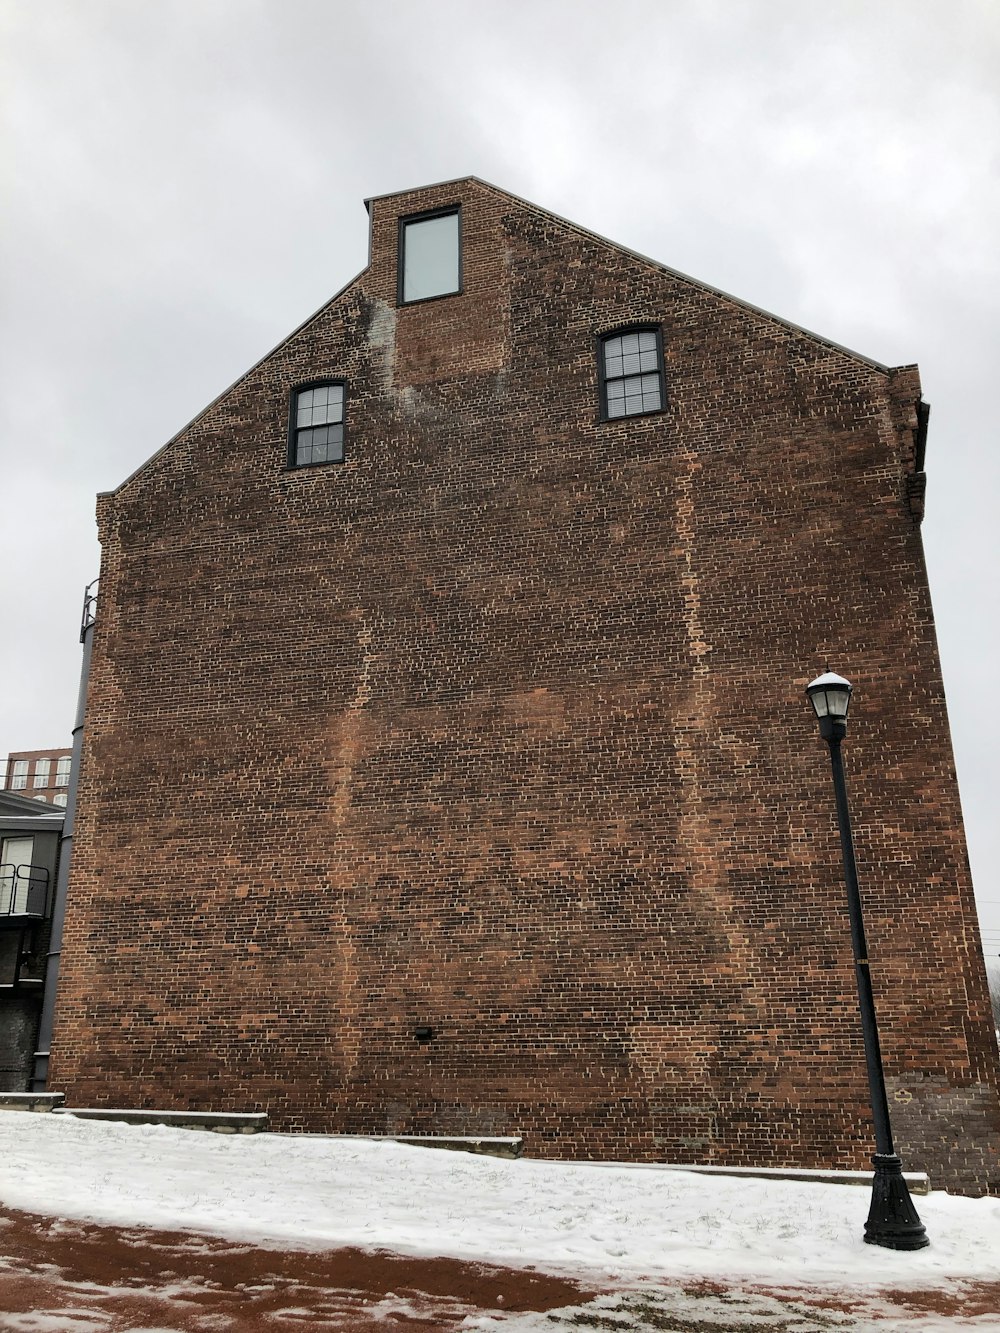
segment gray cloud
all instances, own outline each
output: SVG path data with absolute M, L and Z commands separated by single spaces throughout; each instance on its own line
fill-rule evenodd
M 301 0 L 87 0 L 7 0 L 0 13 L 7 175 L 3 204 L 0 429 L 4 452 L 3 609 L 9 631 L 0 642 L 0 748 L 64 742 L 71 726 L 79 661 L 75 633 L 83 584 L 97 572 L 93 493 L 118 483 L 224 387 L 365 265 L 365 196 L 471 172 L 670 264 L 892 365 L 918 361 L 932 407 L 929 506 L 924 532 L 976 880 L 994 952 L 1000 952 L 999 840 L 992 805 L 1000 721 L 985 707 L 997 652 L 995 576 L 999 544 L 992 509 L 999 479 L 992 388 L 1000 350 L 1000 98 L 1000 9 L 991 3 L 892 0 L 807 6 L 782 0 L 718 3 L 689 0 L 621 0 L 613 6 L 557 0 L 354 4 Z

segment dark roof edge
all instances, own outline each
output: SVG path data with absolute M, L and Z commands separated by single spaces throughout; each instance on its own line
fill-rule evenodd
M 820 344 L 888 375 L 893 368 L 835 342 L 787 319 L 677 270 L 546 209 L 478 177 L 468 177 L 478 184 L 498 194 L 511 198 L 560 224 L 582 235 L 630 256 L 673 278 L 710 293 L 741 308 L 779 324 Z M 442 182 L 443 185 L 457 182 Z
M 65 808 L 56 806 L 42 798 L 23 797 L 15 789 L 2 788 L 0 792 L 0 817 L 20 815 L 35 819 L 48 816 L 57 816 L 61 819 L 65 817 Z
M 66 812 L 62 812 L 58 817 L 51 814 L 45 815 L 0 813 L 0 831 L 11 833 L 25 831 L 29 828 L 34 831 L 47 831 L 57 832 L 63 828 Z
M 402 195 L 438 189 L 448 186 L 462 184 L 470 181 L 527 204 L 531 207 L 537 207 L 529 202 L 474 175 L 462 176 L 412 187 L 383 194 L 369 196 L 364 199 L 364 206 L 370 215 L 372 202 L 395 198 Z
M 368 265 L 351 278 L 348 282 L 301 323 L 216 396 L 192 418 L 169 438 L 164 444 L 145 460 L 115 488 L 97 493 L 99 498 L 117 495 L 148 466 L 158 458 L 179 438 L 209 412 L 230 392 L 251 375 L 273 355 L 305 329 L 348 290 L 367 270 Z

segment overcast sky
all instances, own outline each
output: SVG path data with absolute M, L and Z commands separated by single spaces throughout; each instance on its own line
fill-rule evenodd
M 614 0 L 65 0 L 0 0 L 0 92 L 3 120 L 0 328 L 0 440 L 2 448 L 0 752 L 69 743 L 79 674 L 78 621 L 84 585 L 99 572 L 93 496 L 119 483 L 226 386 L 366 265 L 365 197 L 473 173 L 648 255 L 890 365 L 918 362 L 931 415 L 925 542 L 977 891 L 991 955 L 1000 954 L 1000 819 L 996 810 L 998 613 L 997 369 L 1000 361 L 1000 7 L 995 0 Z

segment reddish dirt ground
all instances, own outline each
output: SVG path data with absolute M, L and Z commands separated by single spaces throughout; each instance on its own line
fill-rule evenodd
M 315 1252 L 270 1250 L 201 1235 L 106 1227 L 20 1213 L 0 1207 L 0 1333 L 271 1333 L 385 1333 L 391 1329 L 452 1333 L 471 1315 L 488 1311 L 550 1311 L 591 1301 L 600 1291 L 539 1272 L 358 1250 Z M 658 1286 L 662 1303 L 648 1324 L 627 1290 L 622 1292 L 624 1309 L 612 1318 L 571 1316 L 552 1327 L 629 1327 L 618 1321 L 635 1316 L 634 1328 L 718 1329 L 718 1306 L 707 1324 L 669 1318 L 671 1291 L 685 1297 L 686 1320 L 691 1320 L 690 1297 L 729 1302 L 732 1330 L 760 1328 L 763 1307 L 755 1309 L 755 1299 L 780 1302 L 790 1323 L 769 1303 L 766 1321 L 774 1328 L 831 1328 L 824 1315 L 832 1315 L 838 1330 L 874 1321 L 888 1333 L 905 1328 L 922 1315 L 962 1318 L 995 1316 L 997 1324 L 979 1323 L 979 1328 L 1000 1328 L 1000 1283 L 968 1282 L 940 1290 L 882 1292 L 877 1302 L 868 1297 L 751 1286 L 735 1289 L 713 1281 Z
M 535 1272 L 354 1250 L 321 1253 L 266 1250 L 209 1237 L 138 1229 L 117 1229 L 24 1214 L 0 1208 L 0 1329 L 64 1328 L 82 1333 L 122 1333 L 129 1329 L 168 1329 L 191 1333 L 269 1333 L 282 1329 L 371 1333 L 410 1326 L 428 1333 L 449 1333 L 469 1315 L 481 1310 L 543 1310 L 580 1303 L 594 1294 L 574 1283 Z
M 931 1288 L 907 1291 L 894 1289 L 882 1292 L 878 1298 L 881 1309 L 874 1309 L 874 1300 L 853 1294 L 840 1297 L 814 1291 L 776 1292 L 773 1288 L 747 1287 L 746 1290 L 768 1295 L 785 1295 L 804 1306 L 817 1310 L 848 1314 L 862 1310 L 868 1318 L 885 1321 L 886 1333 L 896 1333 L 918 1316 L 935 1315 L 945 1319 L 965 1320 L 993 1316 L 996 1324 L 979 1324 L 981 1332 L 994 1328 L 1000 1333 L 1000 1283 L 969 1281 L 955 1283 L 951 1290 L 945 1291 Z M 714 1284 L 714 1290 L 718 1292 L 724 1289 Z

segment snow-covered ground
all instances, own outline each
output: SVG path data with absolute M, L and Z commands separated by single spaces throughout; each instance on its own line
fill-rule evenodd
M 274 1135 L 230 1136 L 157 1126 L 130 1126 L 43 1114 L 3 1113 L 0 1117 L 0 1202 L 14 1209 L 110 1224 L 201 1232 L 283 1249 L 378 1248 L 410 1254 L 452 1257 L 580 1275 L 595 1283 L 639 1284 L 704 1279 L 762 1288 L 869 1292 L 959 1289 L 970 1282 L 1000 1282 L 1000 1199 L 966 1199 L 937 1192 L 914 1199 L 932 1242 L 921 1252 L 899 1253 L 868 1246 L 861 1239 L 870 1196 L 867 1188 L 701 1175 L 673 1170 L 525 1159 L 510 1161 L 366 1140 Z M 954 1327 L 1000 1328 L 998 1320 L 978 1319 Z
M 1000 1281 L 1000 1199 L 968 1199 L 937 1192 L 914 1199 L 932 1242 L 924 1251 L 896 1253 L 862 1243 L 870 1191 L 848 1186 L 695 1175 L 681 1171 L 522 1159 L 513 1161 L 364 1140 L 278 1135 L 231 1136 L 156 1126 L 131 1126 L 42 1114 L 0 1113 L 0 1201 L 13 1208 L 111 1224 L 200 1231 L 280 1247 L 322 1248 L 360 1246 L 613 1276 L 734 1277 L 776 1284 L 935 1284 L 944 1278 Z

